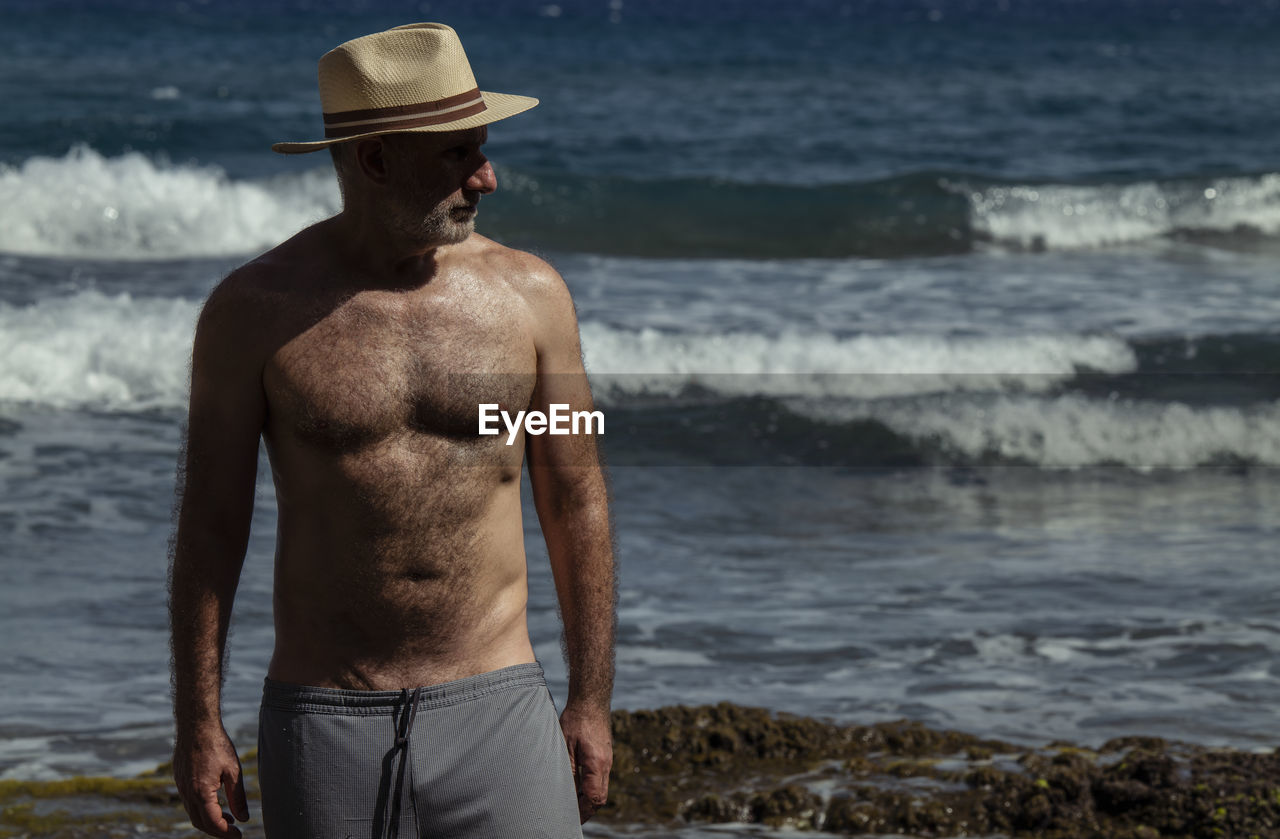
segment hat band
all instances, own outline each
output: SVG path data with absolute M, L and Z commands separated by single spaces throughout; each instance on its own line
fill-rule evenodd
M 381 130 L 396 131 L 451 122 L 481 113 L 487 110 L 481 91 L 477 88 L 467 92 L 435 101 L 408 105 L 348 111 L 324 114 L 326 139 L 338 139 Z

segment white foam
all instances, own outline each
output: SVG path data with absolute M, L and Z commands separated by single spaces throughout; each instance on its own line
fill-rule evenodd
M 601 393 L 677 392 L 694 383 L 731 395 L 746 394 L 855 397 L 868 399 L 931 392 L 1020 390 L 1037 393 L 1072 374 L 1078 364 L 1113 373 L 1131 371 L 1137 363 L 1129 346 L 1117 338 L 1094 336 L 968 338 L 869 336 L 841 339 L 824 333 L 674 335 L 650 330 L 633 331 L 584 322 L 582 336 L 593 379 Z M 0 304 L 0 400 L 119 409 L 184 406 L 190 345 L 199 306 L 195 301 L 84 292 L 69 297 L 49 298 L 24 308 Z
M 1193 467 L 1225 454 L 1264 464 L 1280 465 L 1280 403 L 1250 408 L 1208 407 L 1092 399 L 1076 394 L 1049 396 L 1045 391 L 1083 366 L 1115 374 L 1136 370 L 1134 353 L 1122 340 L 1101 336 L 1049 336 L 962 338 L 927 336 L 863 336 L 844 339 L 822 333 L 688 335 L 618 329 L 586 322 L 581 333 L 597 390 L 606 403 L 609 395 L 671 394 L 696 384 L 726 395 L 765 395 L 783 398 L 792 409 L 824 422 L 875 418 L 907 437 L 932 440 L 972 458 L 992 454 L 1045 466 L 1069 468 L 1111 462 L 1137 467 Z M 184 407 L 187 397 L 190 348 L 199 306 L 195 301 L 85 292 L 21 307 L 0 304 L 0 401 L 119 410 Z
M 109 409 L 135 409 L 185 405 L 188 384 L 187 369 L 198 304 L 183 299 L 134 298 L 126 294 L 111 296 L 88 290 L 70 297 L 47 299 L 27 308 L 0 304 L 0 401 L 39 403 L 61 408 L 87 406 Z
M 793 395 L 874 399 L 894 396 L 959 391 L 1001 391 L 1011 389 L 1041 392 L 1074 375 L 1079 365 L 1113 374 L 1136 370 L 1137 358 L 1125 341 L 1108 336 L 1050 335 L 982 337 L 904 336 L 862 336 L 843 338 L 820 332 L 787 332 L 774 336 L 751 333 L 702 334 L 673 334 L 652 329 L 624 330 L 588 323 L 581 326 L 584 351 L 593 380 L 604 392 L 674 394 L 692 384 L 731 395 Z
M 1079 658 L 1080 654 L 1076 644 L 1063 639 L 1040 639 L 1035 642 L 1035 650 L 1037 654 L 1055 663 L 1065 663 Z
M 34 157 L 16 167 L 0 165 L 0 248 L 3 252 L 49 256 L 141 259 L 250 254 L 270 247 L 307 225 L 336 212 L 341 205 L 333 175 L 320 169 L 298 176 L 287 176 L 265 181 L 234 181 L 219 167 L 158 163 L 136 152 L 110 159 L 81 144 L 62 158 Z
M 53 735 L 41 736 L 0 738 L 0 765 L 9 764 L 8 768 L 0 772 L 0 780 L 51 780 L 59 778 L 60 774 L 47 763 L 52 751 L 52 745 L 55 739 Z
M 1214 407 L 1193 408 L 1179 403 L 1169 404 L 1090 400 L 1072 393 L 1050 399 L 1021 396 L 1003 396 L 982 401 L 956 399 L 912 405 L 870 405 L 865 411 L 910 437 L 935 439 L 973 458 L 993 453 L 1043 466 L 1069 468 L 1105 463 L 1118 463 L 1138 469 L 1195 467 L 1225 454 L 1267 465 L 1280 465 L 1280 402 L 1254 408 Z
M 970 201 L 973 228 L 998 243 L 1022 248 L 1085 249 L 1158 238 L 1180 230 L 1227 233 L 1242 227 L 1267 235 L 1280 235 L 1280 173 L 1255 177 L 1220 178 L 1204 184 L 1143 182 L 1126 185 L 1075 186 L 1057 185 L 1018 185 L 968 189 L 958 184 L 952 187 L 966 192 Z

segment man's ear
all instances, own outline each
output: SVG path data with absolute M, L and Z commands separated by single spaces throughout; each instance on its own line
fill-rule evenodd
M 354 152 L 357 167 L 362 176 L 374 183 L 380 185 L 386 184 L 388 180 L 384 144 L 380 136 L 361 140 L 356 142 Z

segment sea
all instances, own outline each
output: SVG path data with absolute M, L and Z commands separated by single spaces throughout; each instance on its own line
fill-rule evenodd
M 435 0 L 0 0 L 0 730 L 0 779 L 134 774 L 167 759 L 171 746 L 166 587 L 175 469 L 185 416 L 193 326 L 205 294 L 231 269 L 341 207 L 328 155 L 274 155 L 270 143 L 322 137 L 315 63 L 340 41 L 408 22 L 442 20 L 459 31 L 482 89 L 537 96 L 541 106 L 489 129 L 499 188 L 480 205 L 479 232 L 547 259 L 576 298 L 584 355 L 604 418 L 620 577 L 616 709 L 727 701 L 858 724 L 904 718 L 1030 745 L 1141 734 L 1263 751 L 1280 742 L 1280 48 L 1280 3 L 1270 0 Z M 274 499 L 265 465 L 233 621 L 224 704 L 228 731 L 249 748 L 270 648 Z M 567 684 L 546 550 L 525 488 L 531 635 L 558 702 Z

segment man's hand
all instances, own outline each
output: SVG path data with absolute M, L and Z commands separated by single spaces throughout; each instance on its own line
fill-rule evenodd
M 237 819 L 243 822 L 250 818 L 239 759 L 234 746 L 224 730 L 219 726 L 216 730 L 187 737 L 179 736 L 174 755 L 173 770 L 178 793 L 194 827 L 207 834 L 222 839 L 238 839 L 242 832 L 232 824 Z M 223 790 L 232 813 L 224 812 L 218 800 L 218 789 Z
M 561 715 L 560 722 L 567 746 L 578 795 L 578 804 L 581 822 L 585 823 L 601 807 L 607 802 L 609 776 L 612 764 L 612 740 L 609 714 L 607 710 L 585 709 L 569 705 Z

